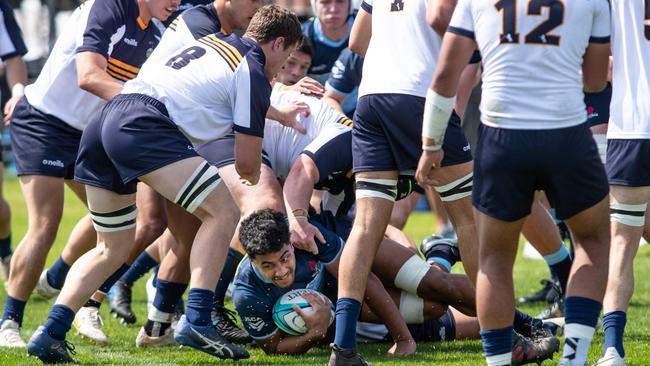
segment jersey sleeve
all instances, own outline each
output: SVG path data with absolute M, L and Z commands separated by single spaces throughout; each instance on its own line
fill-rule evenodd
M 28 52 L 22 37 L 21 31 L 15 19 L 13 9 L 11 8 L 6 0 L 0 0 L 0 10 L 1 14 L 0 23 L 0 57 L 3 61 L 18 56 L 22 56 Z
M 371 14 L 372 14 L 373 2 L 373 0 L 363 0 L 361 3 L 360 7 L 367 12 Z
M 591 36 L 589 40 L 590 43 L 609 43 L 610 41 L 611 30 L 610 15 L 610 11 L 609 2 L 606 0 L 597 0 L 594 4 L 595 9 L 594 10 L 593 26 L 592 27 Z
M 360 85 L 361 79 L 361 68 L 363 63 L 362 58 L 354 53 L 350 49 L 345 49 L 336 61 L 332 68 L 331 73 L 325 85 L 327 89 L 332 90 L 341 95 L 349 95 L 354 89 Z
M 233 292 L 233 301 L 236 309 L 242 321 L 243 326 L 253 339 L 260 340 L 267 339 L 277 332 L 278 329 L 272 317 L 273 305 L 269 303 L 267 299 L 257 296 L 254 292 L 247 289 L 241 289 L 235 288 L 238 290 Z
M 320 262 L 327 265 L 337 260 L 341 254 L 344 244 L 341 238 L 333 232 L 327 229 L 318 222 L 312 219 L 308 221 L 320 231 L 326 242 L 321 242 L 316 239 L 316 244 L 319 251 L 315 258 Z
M 90 9 L 86 25 L 80 45 L 76 49 L 77 53 L 89 51 L 100 54 L 107 58 L 112 44 L 112 39 L 119 29 L 124 26 L 127 20 L 126 10 L 124 7 L 124 1 L 120 0 L 95 0 Z M 130 20 L 135 22 L 135 19 Z
M 270 105 L 270 97 L 272 88 L 264 73 L 263 55 L 258 55 L 256 51 L 251 51 L 246 56 L 242 64 L 236 71 L 235 77 L 236 81 L 236 93 L 233 106 L 234 126 L 235 131 L 241 133 L 254 136 L 263 137 L 264 133 L 265 117 Z
M 460 0 L 457 5 L 452 17 L 450 24 L 447 30 L 448 32 L 467 37 L 475 40 L 474 29 L 474 24 L 472 15 L 471 10 L 471 0 Z

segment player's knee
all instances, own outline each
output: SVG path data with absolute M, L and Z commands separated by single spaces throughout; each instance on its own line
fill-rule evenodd
M 430 268 L 428 264 L 417 255 L 414 255 L 406 261 L 402 266 L 395 277 L 394 283 L 397 288 L 415 295 L 418 293 L 418 288 L 426 275 Z
M 214 189 L 218 186 L 221 181 L 217 168 L 205 162 L 204 162 L 199 165 L 191 176 L 185 182 L 177 194 L 174 202 L 190 213 L 194 213 L 197 209 Z M 209 212 L 203 212 L 204 214 Z
M 443 203 L 446 203 L 455 201 L 471 196 L 472 192 L 473 180 L 473 173 L 469 173 L 469 174 L 463 177 L 442 186 L 433 187 L 439 195 Z
M 29 234 L 34 237 L 40 242 L 44 242 L 50 244 L 54 242 L 58 229 L 62 217 L 56 215 L 51 217 L 38 215 L 35 220 L 29 220 L 29 229 L 28 227 Z
M 436 319 L 445 313 L 447 309 L 447 305 L 437 302 L 425 301 L 424 299 L 410 293 L 403 291 L 400 296 L 399 311 L 407 324 L 422 324 L 425 320 Z
M 384 199 L 393 202 L 396 200 L 397 194 L 397 179 L 385 179 L 363 178 L 357 178 L 355 184 L 356 199 L 369 198 L 375 198 Z
M 424 307 L 423 312 L 424 316 L 424 320 L 433 320 L 438 319 L 446 313 L 448 309 L 448 305 L 440 302 L 434 301 L 428 301 L 427 299 L 424 303 Z
M 166 215 L 157 215 L 148 217 L 137 223 L 137 232 L 136 236 L 140 237 L 144 243 L 150 243 L 163 234 L 168 224 Z
M 95 230 L 99 233 L 106 233 L 122 231 L 132 229 L 136 226 L 137 209 L 135 203 L 111 212 L 96 212 L 91 210 L 90 214 Z

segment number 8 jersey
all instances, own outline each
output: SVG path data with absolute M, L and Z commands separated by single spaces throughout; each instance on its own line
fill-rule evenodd
M 570 1 L 548 0 L 516 0 L 480 1 L 460 0 L 450 23 L 449 32 L 474 39 L 478 46 L 484 63 L 482 100 L 480 106 L 482 123 L 492 127 L 514 129 L 554 129 L 579 125 L 587 120 L 584 100 L 582 77 L 579 71 L 582 66 L 584 53 L 589 43 L 608 43 L 610 36 L 609 4 L 607 0 L 574 0 Z
M 188 44 L 164 57 L 159 57 L 146 65 L 137 77 L 125 84 L 122 94 L 135 93 L 148 95 L 164 103 L 172 120 L 191 142 L 196 143 L 214 140 L 224 136 L 232 130 L 245 134 L 263 137 L 265 116 L 270 104 L 271 85 L 264 73 L 265 57 L 263 51 L 255 41 L 232 34 L 228 35 L 220 33 L 206 36 Z

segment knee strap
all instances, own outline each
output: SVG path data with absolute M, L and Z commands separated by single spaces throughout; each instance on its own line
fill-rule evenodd
M 449 202 L 461 199 L 469 196 L 472 194 L 473 178 L 473 173 L 469 173 L 469 174 L 463 177 L 443 186 L 433 187 L 440 196 L 442 202 Z
M 405 322 L 408 324 L 420 324 L 424 322 L 424 300 L 413 294 L 404 291 L 401 292 L 399 308 L 400 313 L 403 317 Z
M 204 161 L 197 168 L 179 191 L 175 199 L 175 203 L 187 210 L 189 213 L 193 213 L 203 201 L 218 185 L 221 181 L 217 168 Z
M 90 211 L 90 215 L 95 229 L 98 232 L 113 232 L 126 230 L 135 227 L 136 223 L 137 211 L 136 205 L 133 204 L 121 209 L 111 212 L 102 213 Z
M 356 199 L 365 198 L 379 198 L 388 200 L 394 202 L 397 195 L 397 180 L 393 179 L 380 179 L 358 178 L 355 183 Z
M 643 227 L 645 224 L 645 214 L 647 206 L 647 203 L 641 204 L 632 204 L 612 203 L 610 206 L 610 221 L 618 222 L 625 225 L 637 227 Z

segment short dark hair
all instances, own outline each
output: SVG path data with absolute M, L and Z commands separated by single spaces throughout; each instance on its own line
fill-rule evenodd
M 314 53 L 314 49 L 312 41 L 307 37 L 304 37 L 302 41 L 300 46 L 297 49 L 297 51 L 303 53 L 307 55 L 311 58 L 313 59 Z
M 250 23 L 244 36 L 255 39 L 258 43 L 263 44 L 274 40 L 279 37 L 284 37 L 285 41 L 284 48 L 299 44 L 303 38 L 301 24 L 297 16 L 292 11 L 273 4 L 264 6 L 257 10 Z
M 263 255 L 276 252 L 282 249 L 282 247 L 289 243 L 289 229 L 285 215 L 271 209 L 264 209 L 252 213 L 241 222 L 240 228 L 239 239 L 247 254 L 252 258 L 258 255 Z

